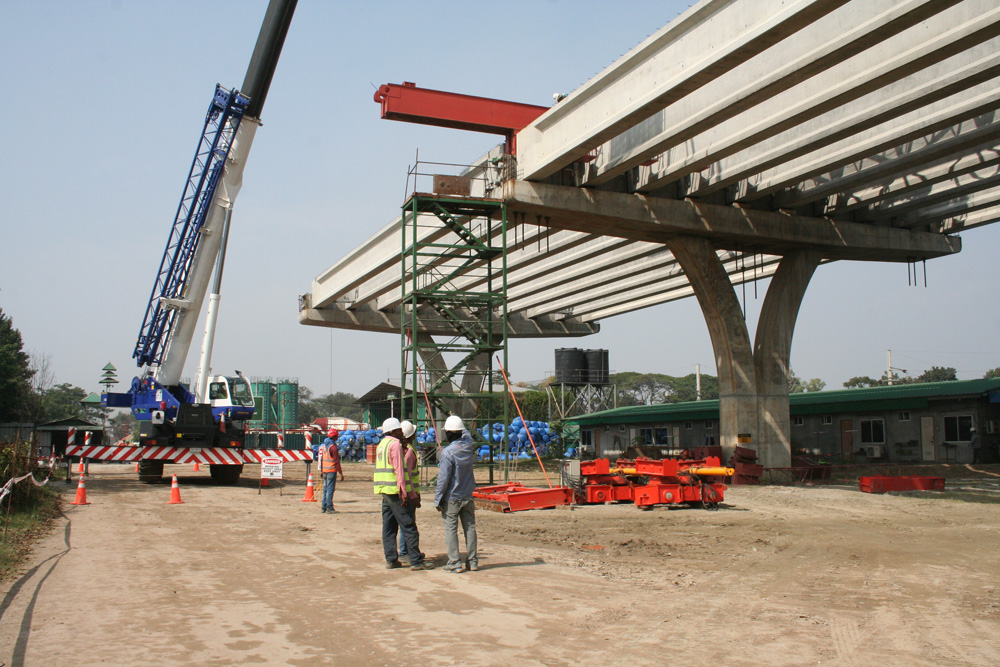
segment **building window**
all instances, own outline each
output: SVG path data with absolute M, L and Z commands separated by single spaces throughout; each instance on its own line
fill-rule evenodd
M 862 444 L 884 444 L 885 440 L 884 419 L 861 419 L 861 440 Z
M 910 422 L 910 411 L 903 411 L 898 413 L 898 421 L 903 422 Z
M 689 421 L 686 421 L 684 424 L 684 428 L 687 429 L 692 429 L 693 427 L 693 422 Z
M 639 434 L 643 441 L 643 444 L 648 445 L 654 444 L 653 437 L 653 429 L 649 428 L 639 428 Z
M 791 419 L 793 420 L 793 425 L 796 426 L 802 426 L 804 423 L 804 418 L 801 416 L 795 416 Z
M 618 430 L 622 432 L 623 432 L 627 429 L 626 428 L 624 424 L 619 424 L 619 426 Z
M 968 442 L 971 438 L 971 431 L 973 424 L 971 415 L 958 415 L 944 417 L 945 435 L 944 441 L 948 442 Z
M 666 428 L 656 428 L 655 431 L 655 445 L 670 445 L 670 429 Z
M 705 420 L 704 428 L 707 429 L 712 429 L 714 426 L 714 422 L 711 420 L 707 420 L 706 422 Z
M 833 417 L 829 415 L 824 415 L 822 418 L 822 425 L 828 426 L 833 424 Z
M 590 430 L 580 430 L 580 438 L 581 446 L 586 447 L 592 447 L 593 443 L 593 432 Z

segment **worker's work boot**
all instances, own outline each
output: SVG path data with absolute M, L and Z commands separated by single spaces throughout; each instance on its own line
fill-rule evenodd
M 411 565 L 410 569 L 413 571 L 426 570 L 431 570 L 435 568 L 435 566 L 432 562 L 424 561 L 420 563 L 415 565 Z

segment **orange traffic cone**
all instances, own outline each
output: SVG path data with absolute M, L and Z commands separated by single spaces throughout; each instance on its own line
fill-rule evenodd
M 195 461 L 193 466 L 193 470 L 194 472 L 198 472 L 200 471 L 199 462 L 197 461 Z
M 140 462 L 136 461 L 135 468 L 135 472 L 138 473 L 139 471 L 139 463 Z
M 314 490 L 313 477 L 312 473 L 309 473 L 304 497 L 301 502 L 316 502 L 316 499 L 314 495 Z
M 84 466 L 83 459 L 81 458 L 78 463 L 78 474 L 83 474 L 84 472 Z
M 85 484 L 83 476 L 80 476 L 75 500 L 69 504 L 76 505 L 83 505 L 92 504 L 87 501 Z
M 171 496 L 170 500 L 167 504 L 183 504 L 184 501 L 181 500 L 178 481 L 176 475 L 172 475 L 171 492 Z

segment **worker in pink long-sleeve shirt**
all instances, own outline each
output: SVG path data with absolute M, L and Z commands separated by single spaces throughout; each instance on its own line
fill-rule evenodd
M 414 507 L 419 500 L 419 494 L 414 487 L 405 460 L 405 455 L 400 440 L 403 435 L 402 426 L 396 418 L 389 418 L 382 424 L 383 438 L 376 450 L 374 478 L 374 493 L 382 497 L 382 541 L 387 570 L 401 567 L 396 540 L 397 529 L 402 531 L 410 561 L 410 570 L 422 570 L 433 569 L 434 565 L 425 561 L 419 547 L 419 535 L 416 529 Z

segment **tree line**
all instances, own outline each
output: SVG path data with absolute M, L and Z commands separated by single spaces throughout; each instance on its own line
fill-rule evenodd
M 80 404 L 89 393 L 69 383 L 54 384 L 48 356 L 25 353 L 21 334 L 0 307 L 0 422 L 44 423 L 74 416 L 98 423 L 102 418 L 101 409 Z M 693 373 L 681 376 L 629 371 L 612 374 L 609 381 L 616 386 L 617 403 L 620 407 L 694 401 L 698 399 L 698 377 Z M 361 422 L 363 413 L 355 395 L 339 391 L 317 397 L 308 387 L 300 386 L 298 393 L 298 412 L 300 423 L 312 423 L 316 418 L 335 416 Z M 520 387 L 525 390 L 518 393 L 518 403 L 526 420 L 547 420 L 549 416 L 549 399 L 545 387 L 555 382 L 553 377 L 536 385 Z M 957 380 L 956 368 L 933 366 L 916 376 L 892 377 L 893 384 L 903 384 Z M 127 437 L 134 429 L 134 420 L 128 411 L 118 411 L 108 416 L 109 437 L 112 441 Z M 827 384 L 819 378 L 803 379 L 790 372 L 788 378 L 789 393 L 821 391 Z M 878 379 L 867 376 L 856 376 L 843 383 L 844 388 L 887 386 L 890 380 L 887 371 Z M 700 379 L 702 400 L 717 399 L 720 393 L 717 376 L 702 374 Z M 497 421 L 503 416 L 503 404 L 497 401 L 480 405 L 478 421 Z M 1000 378 L 1000 366 L 986 372 L 983 378 Z M 517 412 L 507 396 L 507 415 L 512 418 Z

